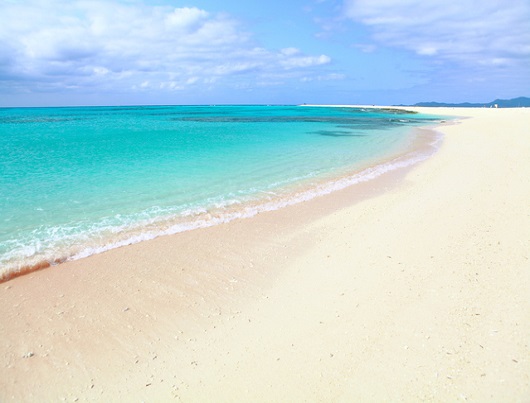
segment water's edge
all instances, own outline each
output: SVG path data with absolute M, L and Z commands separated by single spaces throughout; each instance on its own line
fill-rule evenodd
M 354 185 L 372 180 L 392 171 L 411 167 L 418 164 L 434 155 L 440 147 L 442 142 L 442 134 L 436 130 L 438 126 L 412 127 L 410 130 L 416 133 L 409 149 L 389 155 L 382 159 L 376 160 L 363 167 L 331 179 L 327 179 L 309 187 L 298 189 L 286 195 L 243 205 L 238 205 L 218 211 L 203 212 L 186 218 L 179 217 L 159 225 L 145 227 L 123 239 L 94 247 L 87 247 L 70 255 L 58 256 L 52 259 L 34 261 L 21 266 L 4 267 L 0 273 L 0 283 L 39 270 L 60 264 L 64 262 L 81 259 L 114 249 L 167 235 L 172 235 L 191 230 L 210 227 L 230 222 L 237 219 L 248 218 L 264 212 L 276 210 L 303 202 L 341 190 Z

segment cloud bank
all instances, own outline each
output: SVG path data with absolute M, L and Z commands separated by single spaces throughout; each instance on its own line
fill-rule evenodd
M 219 85 L 230 86 L 236 76 L 247 75 L 257 82 L 263 77 L 274 78 L 278 83 L 287 78 L 307 78 L 315 68 L 314 74 L 318 77 L 318 67 L 330 63 L 330 57 L 325 55 L 307 55 L 298 49 L 291 48 L 275 51 L 257 46 L 250 33 L 245 30 L 238 21 L 226 14 L 213 14 L 195 7 L 150 6 L 140 2 L 105 1 L 31 0 L 19 3 L 4 1 L 0 3 L 0 88 L 4 92 L 48 92 L 85 90 L 96 91 L 174 91 Z
M 530 68 L 530 2 L 526 0 L 428 0 L 344 0 L 344 13 L 346 17 L 369 27 L 376 42 L 382 45 L 409 50 L 421 56 L 430 57 L 437 60 L 467 65 L 478 65 L 496 67 L 525 66 Z

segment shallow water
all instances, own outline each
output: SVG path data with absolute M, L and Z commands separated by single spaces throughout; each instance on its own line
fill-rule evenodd
M 389 110 L 288 106 L 147 106 L 143 107 L 0 108 L 0 277 L 26 266 L 39 265 L 85 256 L 122 245 L 165 234 L 218 223 L 309 198 L 337 187 L 336 178 L 371 165 L 409 147 L 412 140 L 411 127 L 440 122 L 436 117 Z

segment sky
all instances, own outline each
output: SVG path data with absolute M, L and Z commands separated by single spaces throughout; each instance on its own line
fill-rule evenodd
M 105 0 L 0 0 L 0 106 L 27 106 L 197 104 L 411 104 L 423 101 L 456 102 L 484 102 L 530 95 L 530 0 Z

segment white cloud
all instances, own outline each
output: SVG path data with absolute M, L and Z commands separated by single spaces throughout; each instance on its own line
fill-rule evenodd
M 393 0 L 345 0 L 344 7 L 346 17 L 370 27 L 376 42 L 389 46 L 410 50 L 419 55 L 435 57 L 444 60 L 468 64 L 495 64 L 497 60 L 503 59 L 503 63 L 527 63 L 530 59 L 530 2 L 526 0 Z
M 282 49 L 280 53 L 284 55 L 289 56 L 295 55 L 300 53 L 300 50 L 296 48 L 290 47 L 291 48 L 286 48 Z
M 311 56 L 303 57 L 305 56 L 297 57 L 292 57 L 286 58 L 280 61 L 281 65 L 288 69 L 297 68 L 302 68 L 321 65 L 328 64 L 332 60 L 328 56 L 324 55 L 318 56 Z
M 94 73 L 97 75 L 105 75 L 109 73 L 109 70 L 107 68 L 103 67 L 102 67 L 97 66 L 93 68 Z
M 250 74 L 257 80 L 262 76 L 277 75 L 286 70 L 300 70 L 300 76 L 309 74 L 305 69 L 329 63 L 330 59 L 327 55 L 316 56 L 306 55 L 299 49 L 289 48 L 277 51 L 256 47 L 251 34 L 236 20 L 226 14 L 213 14 L 195 7 L 152 6 L 137 1 L 113 0 L 109 1 L 30 0 L 22 2 L 0 2 L 0 90 L 16 89 L 35 90 L 70 88 L 111 88 L 119 90 L 135 89 L 139 91 L 152 89 L 179 90 L 202 84 L 211 86 L 235 75 Z
M 335 73 L 326 74 L 326 75 L 307 77 L 303 77 L 299 80 L 302 82 L 323 81 L 329 81 L 342 80 L 346 78 L 347 77 L 343 74 Z
M 208 18 L 209 15 L 206 11 L 195 8 L 184 7 L 184 8 L 175 9 L 174 11 L 166 15 L 164 21 L 168 27 L 172 28 L 183 29 L 193 29 L 194 26 L 198 28 L 201 22 Z

